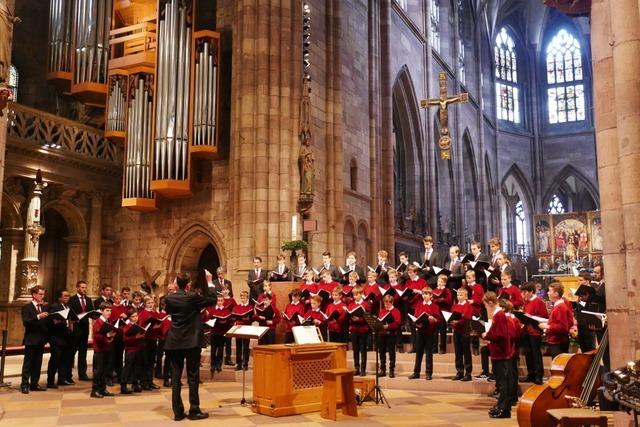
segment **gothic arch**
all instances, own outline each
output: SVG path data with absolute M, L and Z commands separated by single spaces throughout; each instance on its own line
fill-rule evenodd
M 463 236 L 465 241 L 470 240 L 476 240 L 480 239 L 483 233 L 480 227 L 480 218 L 479 213 L 480 209 L 480 198 L 478 182 L 478 173 L 472 139 L 468 127 L 463 133 L 463 150 L 464 154 L 462 159 L 463 171 L 462 175 L 464 179 L 463 183 L 464 193 L 462 200 L 464 204 L 463 215 L 465 219 L 465 229 L 467 235 Z
M 53 200 L 41 207 L 43 212 L 49 209 L 52 209 L 59 213 L 65 221 L 68 229 L 68 239 L 87 239 L 87 226 L 83 215 L 78 208 L 74 204 L 67 200 Z
M 516 164 L 513 164 L 504 176 L 501 185 L 501 209 L 503 229 L 502 236 L 506 242 L 505 246 L 508 252 L 515 253 L 518 251 L 518 242 L 516 238 L 515 209 L 518 201 L 522 201 L 525 218 L 525 224 L 526 232 L 523 236 L 525 240 L 520 243 L 530 248 L 532 240 L 532 220 L 535 209 L 533 193 L 524 174 Z
M 3 191 L 2 195 L 1 208 L 1 218 L 0 220 L 4 229 L 20 229 L 24 227 L 23 219 L 20 213 L 20 204 L 9 194 Z
M 395 224 L 397 229 L 409 231 L 409 224 L 405 224 L 405 218 L 416 218 L 424 216 L 425 202 L 423 189 L 425 181 L 425 164 L 423 140 L 424 140 L 423 129 L 419 112 L 419 104 L 408 68 L 405 64 L 398 73 L 394 82 L 392 93 L 393 121 L 395 137 L 394 150 L 394 170 Z
M 369 261 L 373 255 L 371 253 L 370 235 L 370 231 L 368 223 L 363 220 L 359 220 L 357 227 L 356 236 L 355 249 L 358 255 L 358 262 L 363 264 L 368 265 Z
M 221 265 L 226 267 L 226 252 L 223 245 L 222 233 L 218 228 L 200 220 L 191 220 L 184 225 L 176 233 L 167 247 L 164 257 L 167 273 L 165 280 L 179 271 L 184 268 L 195 270 L 192 266 L 197 266 L 198 261 L 204 249 L 210 244 L 214 247 L 218 254 Z
M 594 205 L 595 209 L 599 209 L 600 203 L 598 190 L 592 182 L 582 173 L 578 169 L 571 165 L 567 165 L 559 172 L 553 178 L 542 200 L 542 206 L 545 211 L 550 199 L 555 193 L 560 192 L 569 198 L 572 205 L 571 210 L 582 210 L 579 205 L 575 207 L 578 209 L 573 208 L 574 203 L 583 202 L 585 194 L 590 197 Z
M 345 218 L 343 240 L 343 245 L 345 253 L 349 251 L 355 250 L 357 237 L 356 230 L 355 222 L 354 218 L 349 215 L 348 214 Z

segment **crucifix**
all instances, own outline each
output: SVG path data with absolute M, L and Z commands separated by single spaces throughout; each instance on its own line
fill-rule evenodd
M 449 104 L 458 103 L 465 103 L 469 101 L 468 93 L 462 93 L 449 97 L 447 94 L 447 74 L 444 72 L 439 72 L 439 97 L 420 101 L 420 108 L 427 108 L 431 106 L 439 106 L 439 118 L 441 127 L 440 132 L 439 146 L 441 150 L 441 158 L 444 160 L 451 160 L 451 138 L 449 134 L 448 123 L 448 108 Z

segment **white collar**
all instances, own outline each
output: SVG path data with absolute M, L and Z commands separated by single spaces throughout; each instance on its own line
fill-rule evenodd
M 100 317 L 100 321 L 101 320 L 105 323 L 109 322 L 108 321 L 102 314 Z
M 493 314 L 494 317 L 498 312 L 502 311 L 502 308 L 498 305 L 498 307 L 497 305 L 494 311 Z
M 298 305 L 300 301 L 295 302 L 293 301 L 290 303 L 293 305 Z
M 424 300 L 422 301 L 423 305 L 431 305 L 432 303 L 432 301 L 430 300 L 427 302 L 425 302 Z
M 530 299 L 529 300 L 529 301 L 533 301 L 534 300 L 537 298 L 537 295 L 534 293 Z
M 465 305 L 467 302 L 467 300 L 464 300 L 462 303 L 458 302 L 459 305 Z
M 553 306 L 555 307 L 563 303 L 564 303 L 564 302 L 563 298 L 561 298 L 559 299 L 555 302 Z

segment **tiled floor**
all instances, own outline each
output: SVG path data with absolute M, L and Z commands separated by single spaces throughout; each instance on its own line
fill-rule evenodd
M 111 398 L 89 399 L 89 383 L 79 383 L 78 385 L 42 392 L 33 392 L 28 395 L 21 394 L 14 388 L 0 390 L 0 405 L 5 410 L 0 424 L 4 426 L 109 426 L 156 427 L 176 424 L 172 420 L 170 388 L 136 395 L 117 395 Z M 372 402 L 366 402 L 359 410 L 359 417 L 355 419 L 346 417 L 341 419 L 343 425 L 392 426 L 472 426 L 476 427 L 491 426 L 516 426 L 515 413 L 511 420 L 491 420 L 485 411 L 494 403 L 492 399 L 475 395 L 438 393 L 403 390 L 384 390 L 392 409 L 382 405 L 377 406 Z M 242 384 L 235 382 L 206 382 L 200 386 L 201 407 L 211 415 L 208 421 L 198 421 L 199 425 L 225 425 L 236 427 L 265 425 L 274 426 L 302 425 L 307 426 L 321 426 L 333 423 L 321 418 L 319 413 L 277 418 L 254 414 L 249 407 L 241 406 Z M 186 390 L 183 390 L 183 399 L 187 398 Z M 116 386 L 111 391 L 118 391 Z

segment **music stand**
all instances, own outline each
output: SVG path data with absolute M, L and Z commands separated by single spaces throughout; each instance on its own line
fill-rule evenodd
M 250 340 L 253 339 L 259 340 L 269 329 L 269 327 L 263 326 L 237 325 L 230 328 L 225 335 L 225 337 Z M 242 397 L 240 403 L 243 406 L 248 403 L 254 403 L 252 402 L 247 402 L 245 395 L 245 386 L 246 370 L 242 369 Z M 242 366 L 249 363 L 243 359 L 241 361 Z M 242 359 L 243 355 L 240 356 Z
M 379 384 L 379 345 L 376 345 L 375 360 L 375 385 L 362 400 L 363 403 L 373 392 L 375 397 L 374 400 L 376 404 L 385 403 L 389 409 L 391 408 L 388 400 L 384 394 Z M 377 344 L 378 344 L 380 331 L 384 329 L 384 325 L 375 315 L 365 312 L 364 315 L 364 319 L 372 331 Z

